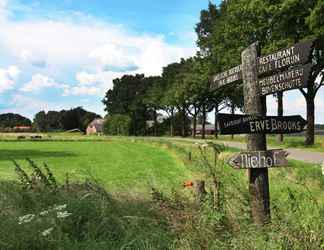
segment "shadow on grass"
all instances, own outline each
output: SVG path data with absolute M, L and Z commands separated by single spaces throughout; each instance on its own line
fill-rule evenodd
M 62 151 L 49 151 L 35 150 L 31 150 L 25 149 L 27 150 L 23 150 L 17 149 L 19 150 L 9 149 L 1 149 L 0 152 L 0 161 L 17 160 L 19 160 L 29 158 L 35 159 L 39 158 L 54 157 L 73 157 L 78 156 L 75 154 L 70 152 Z

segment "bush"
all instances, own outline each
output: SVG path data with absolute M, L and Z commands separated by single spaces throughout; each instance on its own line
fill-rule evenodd
M 130 126 L 131 124 L 131 119 L 130 117 L 126 115 L 116 114 L 117 115 L 113 115 L 106 118 L 104 125 L 104 133 L 108 135 L 129 135 Z

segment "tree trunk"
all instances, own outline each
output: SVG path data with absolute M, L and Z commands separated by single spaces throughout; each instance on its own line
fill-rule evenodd
M 315 141 L 315 107 L 314 100 L 313 96 L 308 93 L 307 98 L 306 96 L 307 114 L 307 128 L 305 138 L 305 144 L 308 145 L 314 145 Z
M 280 117 L 284 116 L 283 115 L 283 92 L 278 92 L 277 95 L 277 115 Z M 278 143 L 282 143 L 283 141 L 283 134 L 278 134 L 277 137 L 277 141 Z
M 235 106 L 232 102 L 231 107 L 231 114 L 234 115 L 235 113 Z M 231 137 L 232 141 L 234 138 L 234 134 L 232 134 Z
M 196 138 L 196 134 L 197 120 L 197 113 L 195 108 L 195 113 L 193 117 L 193 129 L 192 134 L 193 138 Z
M 182 137 L 186 137 L 187 136 L 186 129 L 186 113 L 185 108 L 183 108 L 182 113 Z
M 205 132 L 206 120 L 206 107 L 207 106 L 203 105 L 202 116 L 202 139 L 205 139 L 205 135 L 206 131 Z
M 157 136 L 157 113 L 155 109 L 154 110 L 154 136 Z
M 218 139 L 218 134 L 217 119 L 217 115 L 219 111 L 219 106 L 217 102 L 215 105 L 215 121 L 214 119 L 215 126 L 215 130 L 214 135 L 215 133 L 215 138 Z
M 173 125 L 174 115 L 174 111 L 172 108 L 171 112 L 170 123 L 170 135 L 172 138 L 174 134 L 173 130 L 174 132 Z

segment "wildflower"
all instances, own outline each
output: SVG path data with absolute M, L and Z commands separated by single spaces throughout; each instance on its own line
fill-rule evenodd
M 201 147 L 203 149 L 207 148 L 208 146 L 208 144 L 202 144 Z
M 49 228 L 45 230 L 40 234 L 43 236 L 47 236 L 52 232 L 54 228 L 52 227 L 50 228 Z
M 32 221 L 35 216 L 34 214 L 26 214 L 28 215 L 20 216 L 18 219 L 18 224 L 29 223 L 31 221 Z
M 61 205 L 57 205 L 56 207 L 55 205 L 53 209 L 56 210 L 60 211 L 66 209 L 67 205 L 65 204 Z
M 61 211 L 57 212 L 57 218 L 65 218 L 71 215 L 72 214 L 66 211 L 62 212 L 59 212 Z
M 39 215 L 44 216 L 46 215 L 50 212 L 47 210 L 45 210 L 39 213 L 41 214 Z
M 323 177 L 324 175 L 324 160 L 321 165 L 322 173 Z

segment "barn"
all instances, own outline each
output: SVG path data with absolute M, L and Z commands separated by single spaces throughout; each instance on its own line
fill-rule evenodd
M 88 135 L 92 135 L 96 134 L 98 135 L 103 133 L 103 125 L 105 120 L 100 118 L 97 118 L 93 120 L 88 126 L 86 130 L 86 134 Z

